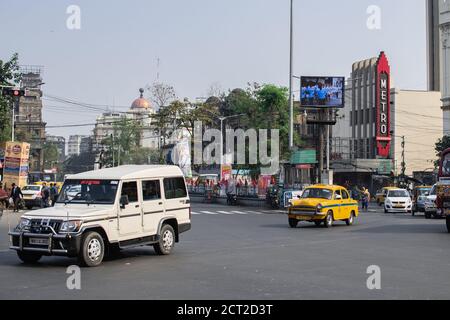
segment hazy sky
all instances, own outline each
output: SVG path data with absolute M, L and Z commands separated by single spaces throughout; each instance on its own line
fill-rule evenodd
M 1 38 L 0 59 L 6 60 L 15 52 L 19 52 L 21 64 L 41 65 L 45 66 L 43 90 L 46 94 L 94 104 L 128 106 L 138 95 L 138 89 L 155 81 L 157 72 L 157 58 L 160 58 L 160 80 L 174 86 L 179 97 L 204 97 L 212 83 L 219 83 L 223 89 L 247 86 L 247 82 L 273 83 L 288 86 L 289 28 L 289 0 L 199 0 L 49 1 L 0 0 L 0 32 Z M 425 0 L 327 0 L 313 1 L 295 0 L 295 61 L 294 68 L 296 75 L 336 75 L 349 76 L 354 61 L 376 56 L 382 50 L 386 51 L 391 63 L 394 85 L 403 89 L 426 89 L 426 43 Z M 83 110 L 55 102 L 44 101 L 44 118 L 49 126 L 95 122 L 98 112 Z M 66 27 L 67 7 L 74 4 L 81 8 L 81 30 L 70 30 Z M 381 30 L 369 30 L 366 23 L 369 16 L 366 12 L 370 4 L 381 7 Z M 48 133 L 66 136 L 72 134 L 90 134 L 91 127 L 48 129 Z

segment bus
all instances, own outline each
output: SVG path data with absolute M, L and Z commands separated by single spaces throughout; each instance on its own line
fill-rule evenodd
M 439 180 L 436 186 L 436 196 L 437 194 L 436 203 L 438 213 L 442 214 L 446 219 L 446 224 L 448 232 L 450 233 L 450 148 L 441 153 L 441 156 L 439 166 Z

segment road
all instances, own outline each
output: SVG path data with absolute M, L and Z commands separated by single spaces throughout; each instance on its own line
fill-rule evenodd
M 340 222 L 330 230 L 309 224 L 302 224 L 296 229 L 289 229 L 286 215 L 265 209 L 193 204 L 193 230 L 183 235 L 173 254 L 166 257 L 156 256 L 152 248 L 146 247 L 125 251 L 118 257 L 105 261 L 103 265 L 97 268 L 81 270 L 81 290 L 68 290 L 66 286 L 66 267 L 76 264 L 76 260 L 58 257 L 44 257 L 37 266 L 25 266 L 20 263 L 15 252 L 8 250 L 8 221 L 15 225 L 18 214 L 5 213 L 0 219 L 0 299 L 169 299 L 182 300 L 205 299 L 272 299 L 277 300 L 322 299 L 450 299 L 450 238 L 443 220 L 425 220 L 423 216 L 413 217 L 409 215 L 387 215 L 374 206 L 368 213 L 362 213 L 355 226 L 349 227 Z M 381 290 L 368 290 L 367 285 L 367 268 L 373 265 L 379 266 L 381 271 Z

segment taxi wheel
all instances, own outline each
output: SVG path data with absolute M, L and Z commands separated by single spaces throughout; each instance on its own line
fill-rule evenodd
M 298 224 L 298 220 L 297 219 L 293 219 L 289 218 L 289 224 L 290 228 L 297 228 Z
M 348 226 L 352 226 L 354 224 L 355 220 L 355 213 L 352 211 L 350 215 L 349 219 L 346 220 L 347 227 Z
M 322 223 L 323 221 L 317 220 L 319 221 L 314 221 L 315 224 L 318 228 Z
M 334 222 L 333 215 L 332 211 L 329 211 L 326 218 L 325 219 L 325 223 L 324 221 L 325 228 L 331 228 L 333 225 L 333 220 Z

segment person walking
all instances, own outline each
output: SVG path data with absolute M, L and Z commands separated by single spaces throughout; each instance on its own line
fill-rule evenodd
M 56 185 L 57 184 L 50 184 L 50 195 L 51 205 L 53 208 L 57 200 L 58 196 L 58 189 Z
M 42 202 L 43 202 L 42 206 L 45 208 L 47 208 L 49 205 L 50 194 L 50 190 L 45 182 L 44 184 L 43 182 L 42 195 Z
M 364 187 L 363 186 L 362 199 L 362 208 L 364 211 L 368 211 L 369 204 L 370 200 L 370 194 L 369 190 Z
M 12 198 L 14 206 L 13 211 L 14 212 L 19 212 L 19 203 L 23 197 L 23 194 L 20 187 L 13 183 L 10 197 Z

